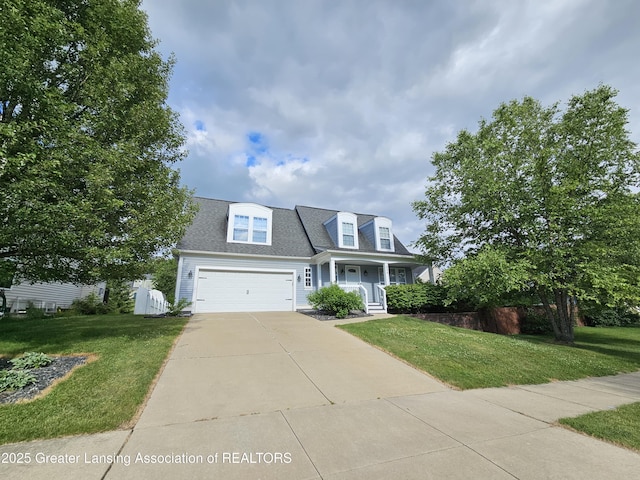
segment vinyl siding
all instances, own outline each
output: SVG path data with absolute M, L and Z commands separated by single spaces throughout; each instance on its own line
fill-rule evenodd
M 10 288 L 5 290 L 8 305 L 13 313 L 18 310 L 24 310 L 30 301 L 35 307 L 46 309 L 52 311 L 58 308 L 69 308 L 74 300 L 85 297 L 92 292 L 99 294 L 101 287 L 104 294 L 104 283 L 96 286 L 80 285 L 76 285 L 69 283 L 37 283 L 33 284 L 23 283 L 24 284 L 14 285 Z
M 371 221 L 361 227 L 360 226 L 360 231 L 370 244 L 375 248 L 376 244 L 375 233 L 375 225 L 373 221 Z

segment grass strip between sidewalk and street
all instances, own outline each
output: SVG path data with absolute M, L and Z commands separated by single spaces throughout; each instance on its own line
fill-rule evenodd
M 175 340 L 187 322 L 186 318 L 147 318 L 131 315 L 103 315 L 37 319 L 0 318 L 0 355 L 6 358 L 16 357 L 26 352 L 42 352 L 48 355 L 90 355 L 96 360 L 78 368 L 67 378 L 45 395 L 30 402 L 0 405 L 0 444 L 76 434 L 96 433 L 127 427 L 137 413 Z

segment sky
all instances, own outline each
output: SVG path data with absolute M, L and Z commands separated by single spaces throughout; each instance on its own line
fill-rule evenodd
M 531 95 L 547 106 L 585 92 L 605 83 L 619 90 L 617 103 L 630 110 L 628 130 L 633 141 L 640 144 L 640 2 L 634 0 L 198 0 L 143 0 L 141 7 L 148 15 L 150 29 L 164 58 L 176 58 L 168 101 L 186 129 L 188 157 L 178 165 L 183 183 L 199 196 L 288 208 L 301 205 L 390 217 L 396 237 L 409 246 L 426 228 L 411 209 L 412 202 L 423 198 L 428 177 L 435 172 L 430 160 L 435 152 L 442 151 L 461 129 L 476 130 L 480 118 L 488 118 L 501 103 Z

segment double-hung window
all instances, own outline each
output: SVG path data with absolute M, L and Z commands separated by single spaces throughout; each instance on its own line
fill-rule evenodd
M 250 217 L 243 215 L 234 215 L 233 238 L 234 241 L 244 242 L 248 242 L 249 238 L 249 221 Z
M 353 223 L 343 222 L 342 225 L 342 242 L 343 246 L 347 247 L 351 247 L 355 246 L 355 242 L 354 227 Z
M 390 229 L 387 227 L 379 227 L 379 231 L 380 249 L 383 250 L 391 250 L 391 240 Z
M 267 243 L 267 233 L 268 219 L 260 217 L 253 217 L 253 221 L 252 240 L 255 243 Z

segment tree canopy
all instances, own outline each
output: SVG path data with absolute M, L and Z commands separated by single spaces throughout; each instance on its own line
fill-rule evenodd
M 614 304 L 640 301 L 640 181 L 640 156 L 627 131 L 628 111 L 613 100 L 618 92 L 605 84 L 571 98 L 563 112 L 557 103 L 547 107 L 530 97 L 500 105 L 489 121 L 481 119 L 477 133 L 464 130 L 442 151 L 432 155 L 436 173 L 429 180 L 424 200 L 414 202 L 414 212 L 427 222 L 426 232 L 415 242 L 425 257 L 437 263 L 453 265 L 443 277 L 480 303 L 488 303 L 509 291 L 531 289 L 539 296 L 558 339 L 573 342 L 573 309 L 569 307 L 575 299 Z
M 146 14 L 139 9 L 139 0 L 0 0 L 0 15 L 4 21 L 0 33 L 0 263 L 3 271 L 15 269 L 18 280 L 90 282 L 99 279 L 135 278 L 144 272 L 151 254 L 174 244 L 182 235 L 193 214 L 190 191 L 180 185 L 179 173 L 171 165 L 184 157 L 184 134 L 176 114 L 165 104 L 173 60 L 163 60 L 148 29 Z

